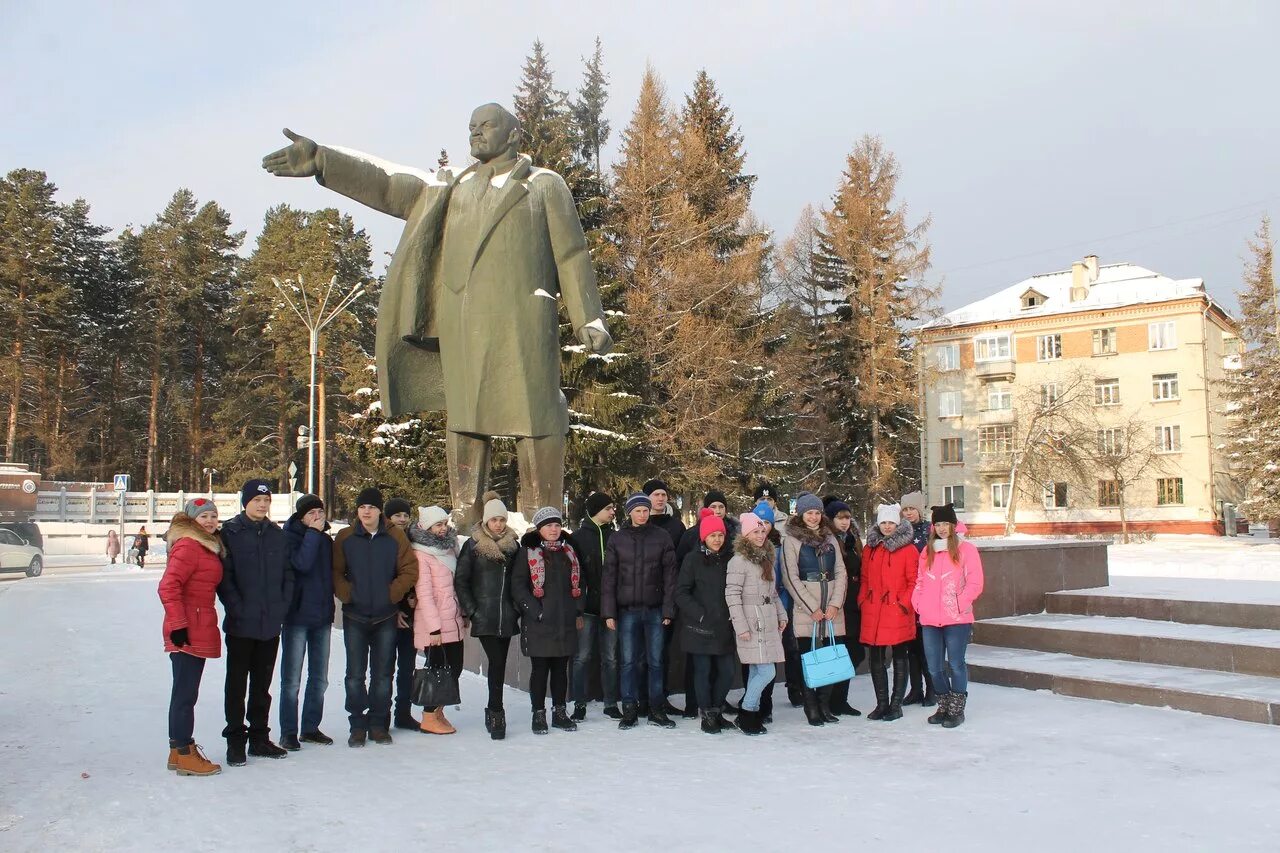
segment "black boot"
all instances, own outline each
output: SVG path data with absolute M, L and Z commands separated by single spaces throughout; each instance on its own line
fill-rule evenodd
M 686 719 L 696 719 L 703 715 L 696 703 L 691 703 L 686 700 L 686 706 L 681 716 Z
M 666 728 L 676 728 L 676 723 L 669 718 L 667 714 L 660 710 L 655 710 L 651 705 L 651 710 L 647 720 L 650 725 Z
M 868 720 L 876 721 L 883 720 L 889 711 L 890 696 L 889 691 L 887 665 L 878 665 L 877 661 L 872 659 L 870 673 L 877 702 L 876 708 L 867 715 Z
M 575 722 L 580 722 L 585 721 L 587 712 L 587 705 L 583 702 L 576 702 L 574 711 L 571 718 Z
M 532 716 L 531 729 L 534 734 L 540 735 L 544 735 L 548 733 L 548 728 L 545 709 L 540 709 L 532 712 Z
M 839 718 L 833 711 L 831 707 L 831 700 L 833 688 L 831 685 L 815 690 L 818 700 L 819 708 L 822 718 L 825 723 L 839 723 Z
M 814 726 L 824 726 L 825 720 L 819 702 L 817 692 L 806 687 L 803 692 L 803 709 L 809 725 Z
M 577 731 L 577 724 L 568 716 L 566 705 L 558 705 L 553 707 L 552 722 L 552 727 L 566 731 Z
M 621 720 L 619 721 L 618 728 L 622 730 L 632 729 L 637 725 L 638 719 L 638 705 L 630 703 L 623 703 Z
M 761 716 L 759 711 L 750 711 L 743 708 L 738 715 L 738 729 L 747 735 L 755 735 L 766 734 L 766 730 L 761 721 Z
M 259 757 L 265 757 L 275 759 L 287 758 L 288 752 L 278 746 L 265 736 L 261 738 L 251 739 L 248 750 L 248 754 Z
M 965 722 L 965 710 L 967 702 L 967 693 L 952 693 L 949 711 L 945 719 L 941 723 L 944 728 L 954 728 L 959 726 Z
M 936 694 L 933 680 L 927 668 L 924 670 L 925 694 L 921 703 L 923 707 L 934 707 L 937 703 L 937 694 Z
M 317 729 L 311 732 L 304 732 L 301 736 L 301 742 L 312 743 L 323 745 L 332 745 L 334 740 Z
M 282 735 L 280 743 L 280 747 L 288 751 L 297 751 L 301 750 L 301 745 L 297 736 L 292 734 Z
M 804 702 L 804 688 L 787 685 L 787 691 L 788 699 L 793 707 L 801 707 Z
M 394 728 L 416 731 L 421 731 L 420 721 L 413 716 L 410 709 L 407 707 L 396 712 L 394 718 Z
M 883 718 L 887 721 L 891 721 L 899 719 L 903 716 L 902 711 L 903 696 L 906 688 L 909 675 L 908 668 L 902 665 L 904 663 L 900 657 L 894 660 L 893 673 L 893 688 L 888 711 Z
M 950 712 L 951 694 L 942 694 L 938 699 L 937 704 L 938 710 L 927 719 L 928 724 L 940 724 L 944 722 Z
M 759 711 L 762 725 L 767 725 L 773 722 L 772 712 L 773 710 L 773 701 L 772 690 L 767 687 L 765 692 L 761 697 Z
M 710 711 L 705 711 L 701 713 L 701 729 L 704 733 L 711 734 L 719 734 L 721 731 L 721 727 L 717 721 L 718 713 Z
M 830 708 L 835 715 L 850 716 L 861 716 L 861 712 L 851 706 L 848 701 L 848 696 L 851 684 L 851 679 L 832 685 Z
M 740 707 L 734 705 L 730 702 L 726 701 L 721 710 L 722 716 L 734 716 L 740 713 Z
M 231 766 L 243 766 L 247 763 L 246 752 L 246 740 L 241 738 L 228 739 L 227 746 L 227 763 Z
M 622 717 L 622 713 L 616 704 L 606 704 L 603 709 L 602 713 L 607 718 L 615 720 L 620 720 Z
M 923 665 L 920 657 L 913 649 L 909 649 L 907 654 L 910 680 L 910 690 L 902 701 L 902 705 L 922 704 L 924 697 L 922 687 Z
M 492 715 L 492 727 L 490 731 L 491 740 L 501 740 L 505 739 L 506 729 L 507 724 L 504 710 L 497 710 L 485 712 Z
M 715 714 L 716 720 L 721 730 L 722 731 L 735 729 L 737 727 L 734 721 L 724 716 L 723 712 L 716 711 Z

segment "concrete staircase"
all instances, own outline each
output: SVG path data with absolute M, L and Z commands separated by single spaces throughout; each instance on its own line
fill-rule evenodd
M 968 656 L 971 681 L 1051 691 L 1064 695 L 1180 709 L 1253 722 L 1280 724 L 1280 583 L 1123 578 L 1104 588 L 1046 593 L 1046 612 L 978 621 Z

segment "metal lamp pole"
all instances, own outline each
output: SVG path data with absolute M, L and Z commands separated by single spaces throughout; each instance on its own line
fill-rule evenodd
M 316 375 L 319 339 L 320 332 L 358 299 L 365 291 L 366 283 L 358 282 L 329 309 L 329 303 L 337 283 L 337 276 L 332 277 L 318 305 L 309 300 L 300 274 L 297 283 L 297 289 L 300 299 L 296 301 L 283 283 L 273 276 L 272 281 L 287 303 L 309 331 L 309 355 L 310 359 L 308 428 L 307 443 L 307 491 L 315 495 L 316 391 Z

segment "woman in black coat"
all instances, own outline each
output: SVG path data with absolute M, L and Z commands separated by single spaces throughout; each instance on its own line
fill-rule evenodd
M 683 649 L 692 657 L 694 687 L 702 718 L 702 731 L 715 735 L 728 725 L 721 714 L 731 684 L 736 661 L 736 644 L 725 593 L 727 564 L 730 556 L 726 543 L 726 527 L 711 509 L 702 509 L 698 530 L 701 546 L 686 555 L 679 573 L 675 593 Z
M 585 601 L 581 561 L 569 536 L 563 533 L 560 511 L 545 506 L 533 515 L 534 528 L 524 535 L 512 566 L 513 599 L 521 615 L 522 630 L 521 637 L 522 652 L 532 660 L 529 689 L 533 711 L 532 729 L 535 734 L 547 734 L 545 707 L 548 677 L 550 681 L 553 709 L 552 726 L 568 731 L 576 731 L 576 724 L 567 715 L 568 665 L 577 648 L 577 632 L 582 626 Z

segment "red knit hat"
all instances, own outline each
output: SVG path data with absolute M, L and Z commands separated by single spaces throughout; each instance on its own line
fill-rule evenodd
M 713 510 L 709 508 L 704 508 L 700 511 L 699 532 L 699 536 L 700 542 L 705 542 L 710 534 L 716 532 L 727 535 L 726 527 L 723 521 L 720 517 L 716 516 Z

